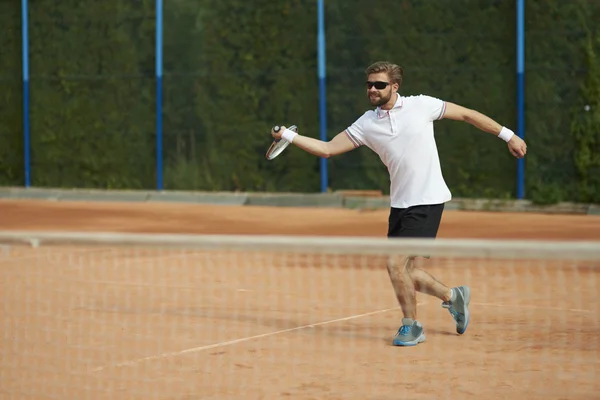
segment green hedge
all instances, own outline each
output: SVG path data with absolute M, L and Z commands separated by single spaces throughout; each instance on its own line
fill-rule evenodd
M 315 192 L 319 190 L 319 160 L 293 147 L 274 162 L 266 162 L 263 155 L 269 144 L 269 129 L 274 123 L 298 125 L 302 134 L 319 137 L 317 61 L 317 10 L 315 1 L 288 0 L 180 0 L 165 3 L 164 44 L 164 113 L 165 187 L 171 189 Z M 154 0 L 116 1 L 67 0 L 59 2 L 30 2 L 32 183 L 36 186 L 117 188 L 154 188 L 155 162 Z M 378 2 L 363 0 L 326 1 L 328 137 L 345 129 L 369 107 L 363 87 L 365 66 L 382 58 L 400 63 L 406 71 L 402 94 L 428 94 L 477 109 L 516 129 L 516 58 L 515 1 L 490 0 L 445 0 Z M 526 160 L 526 196 L 538 202 L 573 201 L 599 201 L 598 167 L 598 68 L 597 64 L 600 2 L 550 0 L 543 2 L 526 2 L 526 138 L 530 152 Z M 440 121 L 436 128 L 444 174 L 455 196 L 512 198 L 516 189 L 516 162 L 502 142 L 462 122 Z M 0 3 L 2 57 L 0 61 L 0 185 L 19 185 L 23 180 L 20 8 L 17 1 Z M 380 189 L 387 193 L 389 176 L 376 155 L 365 147 L 329 160 L 331 189 Z

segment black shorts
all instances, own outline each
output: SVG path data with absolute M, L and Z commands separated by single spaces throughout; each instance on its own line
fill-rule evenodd
M 391 208 L 389 216 L 388 234 L 388 238 L 394 237 L 417 238 L 436 238 L 441 220 L 442 215 L 444 208 L 444 204 L 422 205 L 413 206 L 406 208 Z

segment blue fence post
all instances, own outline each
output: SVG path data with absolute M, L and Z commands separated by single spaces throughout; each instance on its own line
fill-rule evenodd
M 24 146 L 24 159 L 25 181 L 25 187 L 29 189 L 31 182 L 30 146 L 29 102 L 29 54 L 28 31 L 28 0 L 21 0 L 22 12 L 22 64 L 23 116 Z
M 525 0 L 517 0 L 517 86 L 517 135 L 524 139 L 525 135 L 524 124 L 525 126 L 524 93 L 525 88 L 524 81 L 524 73 L 525 45 L 524 47 L 525 37 L 524 17 L 525 9 Z M 523 199 L 525 195 L 525 168 L 524 159 L 517 159 L 517 199 Z
M 327 142 L 327 118 L 326 95 L 326 54 L 325 50 L 324 5 L 324 0 L 318 0 L 318 68 L 319 90 L 320 131 L 320 139 Z M 327 159 L 321 157 L 320 162 L 321 192 L 327 192 L 328 186 L 328 170 Z
M 156 65 L 155 71 L 156 73 L 156 190 L 163 190 L 163 142 L 162 99 L 163 52 L 163 0 L 156 0 L 155 6 L 156 8 L 156 38 L 155 42 L 156 47 L 155 51 Z

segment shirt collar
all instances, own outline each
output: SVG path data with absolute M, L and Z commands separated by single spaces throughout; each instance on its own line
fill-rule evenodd
M 397 94 L 396 92 L 397 97 L 396 101 L 392 109 L 399 108 L 403 106 L 403 99 L 398 92 Z M 386 115 L 387 115 L 389 110 L 382 110 L 381 107 L 377 107 L 376 111 L 377 113 L 378 118 L 382 118 Z

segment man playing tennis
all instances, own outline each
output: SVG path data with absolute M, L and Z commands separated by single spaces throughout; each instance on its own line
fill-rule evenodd
M 276 139 L 282 138 L 311 154 L 326 158 L 347 152 L 364 145 L 376 153 L 388 169 L 390 176 L 390 207 L 388 237 L 436 238 L 445 203 L 451 199 L 451 194 L 443 178 L 434 135 L 434 121 L 447 119 L 466 122 L 507 142 L 509 151 L 517 158 L 525 157 L 527 147 L 524 141 L 512 132 L 487 116 L 470 109 L 426 95 L 401 96 L 398 92 L 403 80 L 403 70 L 398 65 L 384 61 L 374 63 L 366 69 L 367 80 L 366 87 L 369 100 L 376 109 L 367 111 L 350 126 L 327 142 L 300 135 L 284 127 L 270 133 Z M 464 286 L 449 288 L 415 265 L 417 256 L 409 256 L 399 260 L 389 259 L 387 267 L 395 293 L 404 315 L 401 326 L 393 339 L 393 344 L 399 346 L 412 346 L 425 341 L 424 327 L 417 320 L 416 291 L 437 297 L 455 320 L 457 333 L 462 334 L 466 331 L 469 321 L 470 287 Z

